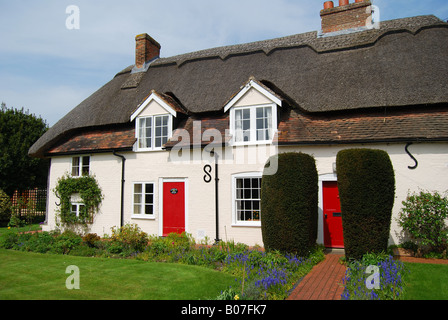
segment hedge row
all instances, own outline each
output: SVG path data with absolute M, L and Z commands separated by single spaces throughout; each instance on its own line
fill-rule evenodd
M 295 253 L 299 255 L 307 255 L 316 242 L 317 234 L 318 190 L 318 177 L 314 157 L 303 153 L 282 153 L 277 156 L 278 169 L 275 175 L 263 175 L 261 190 L 261 226 L 264 245 L 267 250 L 278 250 L 284 252 Z M 273 159 L 268 160 L 267 168 Z
M 393 167 L 389 157 L 385 151 L 373 149 L 348 149 L 338 152 L 336 161 L 338 178 L 338 184 L 342 215 L 345 252 L 347 258 L 360 259 L 365 253 L 379 253 L 387 250 L 390 231 L 390 226 L 395 194 L 395 180 Z

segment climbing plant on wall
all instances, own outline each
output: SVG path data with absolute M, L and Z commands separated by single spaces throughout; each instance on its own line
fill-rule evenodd
M 78 224 L 85 225 L 92 222 L 94 214 L 96 213 L 103 199 L 102 191 L 96 180 L 93 176 L 72 177 L 67 174 L 59 179 L 55 188 L 54 189 L 56 196 L 60 199 L 59 208 L 59 217 L 62 224 L 69 225 L 74 225 Z M 81 204 L 75 213 L 72 209 L 72 196 L 76 195 L 79 194 Z

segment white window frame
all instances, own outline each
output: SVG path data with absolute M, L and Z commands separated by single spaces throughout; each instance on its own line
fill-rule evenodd
M 81 202 L 70 202 L 71 206 L 70 211 L 71 213 L 76 215 L 76 217 L 79 217 L 80 215 L 80 211 L 81 207 L 85 207 L 85 204 Z M 76 207 L 75 211 L 73 211 L 73 207 Z
M 137 139 L 136 146 L 137 151 L 158 151 L 163 150 L 163 145 L 159 147 L 155 147 L 156 141 L 156 134 L 155 136 L 156 130 L 155 124 L 156 122 L 156 118 L 164 117 L 168 117 L 168 124 L 167 141 L 172 137 L 172 125 L 173 119 L 172 115 L 167 113 L 168 114 L 161 114 L 145 116 L 137 117 L 136 120 L 136 126 L 135 135 Z M 151 119 L 151 147 L 140 147 L 140 139 L 141 141 L 140 132 L 140 119 Z
M 71 176 L 73 177 L 77 177 L 86 176 L 90 174 L 90 169 L 91 157 L 89 156 L 76 156 L 71 158 Z M 84 158 L 88 158 L 88 165 L 84 165 Z M 83 169 L 86 168 L 87 168 L 87 173 L 85 174 L 83 174 Z M 78 165 L 74 165 L 75 159 L 78 159 Z M 76 170 L 75 174 L 74 175 L 74 170 Z
M 153 182 L 134 182 L 132 185 L 132 206 L 131 210 L 132 213 L 131 218 L 134 219 L 155 219 L 156 205 L 156 184 Z M 135 187 L 136 185 L 140 185 L 142 186 L 142 190 L 141 197 L 142 202 L 138 204 L 135 201 Z M 147 214 L 145 213 L 145 209 L 146 205 L 152 205 L 153 211 L 152 209 L 152 214 Z M 153 198 L 152 203 L 146 203 L 145 197 L 146 199 L 146 194 L 152 194 Z M 152 191 L 152 193 L 147 193 L 146 190 L 146 185 L 150 184 L 153 186 Z M 140 205 L 140 213 L 135 213 L 134 209 L 136 205 Z
M 238 220 L 237 203 L 237 180 L 247 178 L 257 178 L 262 179 L 262 172 L 247 172 L 245 173 L 240 173 L 232 175 L 232 226 L 255 227 L 261 227 L 261 213 L 262 215 L 261 208 L 261 179 L 260 182 L 260 203 L 259 208 L 260 220 L 256 221 L 242 221 Z
M 238 145 L 246 145 L 267 144 L 271 144 L 278 128 L 277 127 L 277 104 L 273 103 L 268 103 L 270 104 L 265 104 L 245 106 L 233 107 L 230 110 L 230 131 L 232 135 L 232 144 L 237 146 Z M 270 106 L 271 110 L 271 138 L 268 140 L 257 140 L 257 119 L 256 114 L 257 108 L 265 108 Z M 247 141 L 236 141 L 236 110 L 243 110 L 248 108 L 250 111 L 250 139 Z

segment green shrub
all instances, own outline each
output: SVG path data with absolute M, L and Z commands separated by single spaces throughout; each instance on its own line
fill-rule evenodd
M 15 232 L 4 232 L 0 237 L 0 248 L 9 249 L 13 249 L 16 244 L 17 244 L 18 240 L 18 234 Z
M 261 226 L 264 245 L 266 249 L 299 254 L 300 255 L 307 255 L 316 242 L 317 236 L 318 190 L 318 177 L 314 157 L 303 153 L 283 153 L 278 155 L 278 169 L 275 175 L 263 175 L 261 189 Z M 265 167 L 269 167 L 269 162 L 273 159 L 270 159 Z
M 92 248 L 96 247 L 96 244 L 99 240 L 100 242 L 100 237 L 95 233 L 88 233 L 82 237 L 83 242 L 88 246 Z
M 4 191 L 0 189 L 0 226 L 6 226 L 9 221 L 10 221 L 11 215 L 11 202 L 9 197 Z
M 111 239 L 112 243 L 116 243 L 120 244 L 123 249 L 127 249 L 135 251 L 143 251 L 148 244 L 149 239 L 148 235 L 144 232 L 135 224 L 127 224 L 119 228 L 113 226 L 112 231 Z
M 393 166 L 388 155 L 385 151 L 372 149 L 348 149 L 340 151 L 337 155 L 337 163 L 338 185 L 341 205 L 345 251 L 347 258 L 360 259 L 364 254 L 374 252 L 378 253 L 387 251 L 391 219 L 395 193 L 395 182 Z
M 80 245 L 82 241 L 82 237 L 74 232 L 70 231 L 64 231 L 63 233 L 56 237 L 55 238 L 53 243 L 49 252 L 53 253 L 62 254 L 69 254 L 71 251 L 73 249 Z
M 398 224 L 409 234 L 412 239 L 416 241 L 419 246 L 435 252 L 442 252 L 447 249 L 448 235 L 448 228 L 445 221 L 448 217 L 448 197 L 444 197 L 437 192 L 432 193 L 421 191 L 418 193 L 409 193 L 405 201 L 401 202 L 403 206 L 399 214 Z
M 40 253 L 46 253 L 52 250 L 53 246 L 55 242 L 55 238 L 51 233 L 45 232 L 40 233 L 28 234 L 25 242 L 22 234 L 20 243 L 21 245 L 19 249 L 24 251 L 28 251 Z

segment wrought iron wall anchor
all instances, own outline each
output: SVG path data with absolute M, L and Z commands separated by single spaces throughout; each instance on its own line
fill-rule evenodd
M 212 167 L 209 165 L 205 165 L 203 169 L 206 175 L 205 174 L 203 178 L 206 183 L 211 183 L 209 182 L 213 179 L 212 178 L 210 174 L 212 170 Z
M 416 158 L 409 152 L 408 148 L 411 144 L 412 146 L 412 142 L 410 142 L 406 144 L 405 149 L 406 153 L 410 156 L 413 161 L 414 159 L 415 165 L 413 166 L 409 166 L 407 167 L 411 170 L 415 170 L 418 166 L 418 162 Z
M 60 194 L 59 196 L 58 192 L 55 191 L 55 194 L 58 199 L 61 200 Z M 60 206 L 61 205 L 61 201 L 60 201 L 59 205 L 57 202 L 55 202 L 56 206 Z

